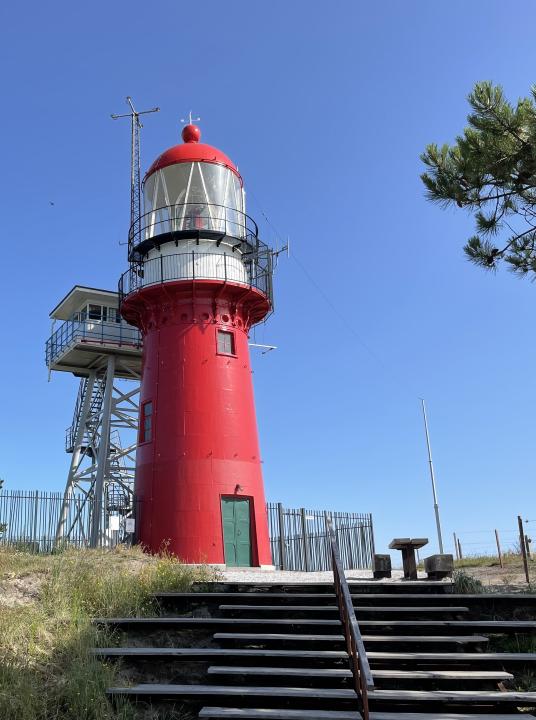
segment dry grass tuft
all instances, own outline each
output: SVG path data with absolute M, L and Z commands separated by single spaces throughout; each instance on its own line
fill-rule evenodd
M 39 577 L 39 590 L 31 602 L 0 606 L 0 718 L 15 720 L 132 720 L 134 711 L 128 704 L 111 707 L 106 698 L 105 688 L 114 684 L 115 666 L 96 660 L 90 653 L 91 647 L 112 642 L 111 638 L 90 623 L 93 617 L 145 615 L 158 612 L 150 594 L 160 591 L 185 591 L 194 581 L 211 579 L 208 569 L 185 567 L 175 558 L 165 553 L 158 557 L 145 556 L 138 548 L 129 549 L 119 548 L 113 551 L 68 549 L 56 555 L 34 555 L 21 551 L 0 549 L 0 588 L 23 578 Z

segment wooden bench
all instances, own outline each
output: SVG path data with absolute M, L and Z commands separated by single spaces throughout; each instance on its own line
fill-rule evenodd
M 404 577 L 407 580 L 417 580 L 417 568 L 415 556 L 415 551 L 428 543 L 428 538 L 396 538 L 391 541 L 389 548 L 391 549 L 400 550 L 402 554 Z

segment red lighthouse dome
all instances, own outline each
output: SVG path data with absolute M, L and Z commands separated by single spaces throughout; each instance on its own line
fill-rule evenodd
M 229 169 L 240 179 L 242 185 L 242 179 L 236 166 L 228 156 L 218 149 L 210 145 L 199 142 L 201 138 L 201 132 L 199 127 L 190 123 L 184 127 L 182 133 L 183 144 L 180 144 L 167 149 L 156 159 L 150 167 L 145 177 L 145 181 L 153 174 L 157 171 L 172 165 L 183 163 L 204 162 L 223 166 Z

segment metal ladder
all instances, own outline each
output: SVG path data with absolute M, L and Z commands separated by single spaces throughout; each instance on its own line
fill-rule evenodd
M 80 418 L 88 386 L 88 378 L 81 378 L 80 385 L 73 415 L 73 419 L 71 425 L 66 429 L 65 446 L 66 453 L 73 453 L 75 441 L 80 422 Z M 102 409 L 103 395 L 99 382 L 95 382 L 93 385 L 91 405 L 90 408 L 90 415 L 97 413 Z

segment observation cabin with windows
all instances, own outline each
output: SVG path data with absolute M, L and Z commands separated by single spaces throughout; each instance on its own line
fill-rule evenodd
M 50 313 L 53 324 L 51 335 L 46 344 L 46 363 L 50 371 L 61 371 L 70 372 L 78 376 L 87 376 L 90 371 L 99 369 L 109 354 L 117 356 L 122 360 L 115 373 L 120 377 L 132 378 L 132 371 L 139 376 L 141 369 L 141 349 L 142 339 L 138 329 L 128 324 L 121 316 L 119 309 L 119 297 L 117 292 L 103 290 L 81 286 L 75 286 Z M 59 320 L 61 325 L 55 326 Z
M 233 162 L 220 150 L 200 142 L 200 129 L 194 125 L 186 125 L 181 136 L 185 143 L 168 149 L 158 157 L 148 170 L 143 183 L 143 215 L 133 223 L 129 233 L 129 251 L 130 269 L 121 277 L 119 291 L 122 297 L 143 287 L 169 281 L 192 280 L 215 280 L 246 285 L 261 292 L 272 307 L 272 259 L 268 246 L 259 239 L 257 224 L 245 213 L 245 195 L 242 178 Z

